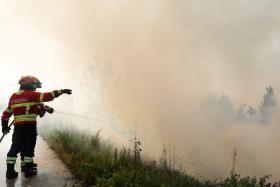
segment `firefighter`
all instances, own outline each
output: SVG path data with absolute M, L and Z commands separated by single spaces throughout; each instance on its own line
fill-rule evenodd
M 51 114 L 54 112 L 54 109 L 42 103 L 38 105 L 38 110 L 37 115 L 42 118 L 46 113 L 47 112 Z M 24 144 L 22 141 L 22 146 L 20 154 L 21 160 L 21 171 L 24 172 L 25 172 L 26 168 L 26 165 L 24 161 Z M 33 142 L 32 140 L 30 147 L 31 145 L 33 152 L 33 157 L 35 156 L 34 154 L 36 143 L 36 139 L 38 138 L 35 138 Z M 33 161 L 32 166 L 33 170 L 37 170 L 37 163 L 34 163 Z
M 3 112 L 2 119 L 2 133 L 7 134 L 10 130 L 9 126 L 8 128 L 9 118 L 14 114 L 14 131 L 12 137 L 12 144 L 10 149 L 7 155 L 7 165 L 6 178 L 9 179 L 16 178 L 18 175 L 14 168 L 16 162 L 17 154 L 22 151 L 24 156 L 25 170 L 25 177 L 30 177 L 36 175 L 38 171 L 33 168 L 34 146 L 35 148 L 37 133 L 36 118 L 38 114 L 39 108 L 38 106 L 43 102 L 49 102 L 63 94 L 72 94 L 72 89 L 67 89 L 55 90 L 51 92 L 41 93 L 35 91 L 38 85 L 38 79 L 32 76 L 22 76 L 19 81 L 20 87 L 19 91 L 13 94 L 10 98 L 9 103 L 7 109 Z
M 24 144 L 22 144 L 21 153 L 20 151 L 21 163 L 21 171 L 24 172 L 25 172 L 26 166 L 25 168 L 24 155 L 23 149 Z M 39 104 L 38 106 L 38 110 L 37 114 L 42 118 L 45 115 L 46 111 L 43 106 L 47 106 L 43 104 Z M 36 91 L 37 88 L 41 88 L 42 86 L 42 84 L 38 78 L 32 76 L 34 79 L 36 83 L 35 84 L 36 87 L 34 91 Z M 36 142 L 37 138 L 32 142 L 32 150 L 36 151 L 35 150 Z M 32 166 L 35 171 L 37 168 L 37 163 L 34 163 L 34 161 Z M 51 109 L 52 109 L 52 112 L 48 112 L 53 114 L 53 109 L 52 108 L 48 107 Z M 35 156 L 34 154 L 33 152 L 33 156 Z

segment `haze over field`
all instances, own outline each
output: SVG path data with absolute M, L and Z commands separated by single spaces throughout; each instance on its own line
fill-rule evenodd
M 10 94 L 18 88 L 17 82 L 22 74 L 31 74 L 39 77 L 42 82 L 44 91 L 59 88 L 73 87 L 74 93 L 70 98 L 63 98 L 52 105 L 59 110 L 85 115 L 100 120 L 73 119 L 67 115 L 67 120 L 72 120 L 84 129 L 96 130 L 103 128 L 103 136 L 122 142 L 133 137 L 136 131 L 142 142 L 144 151 L 147 155 L 156 157 L 161 154 L 163 146 L 168 147 L 170 143 L 176 145 L 176 155 L 178 166 L 182 165 L 186 172 L 205 178 L 212 177 L 216 178 L 228 174 L 231 167 L 231 152 L 236 148 L 238 153 L 237 162 L 237 170 L 240 174 L 253 176 L 257 175 L 272 174 L 275 180 L 280 178 L 280 125 L 279 112 L 275 104 L 269 112 L 269 119 L 264 124 L 262 120 L 263 115 L 258 111 L 266 86 L 273 86 L 275 99 L 279 101 L 280 89 L 279 83 L 280 67 L 279 61 L 280 57 L 280 14 L 278 9 L 280 2 L 276 0 L 214 0 L 210 1 L 196 0 L 144 0 L 140 1 L 118 0 L 74 0 L 24 1 L 16 0 L 12 1 L 4 0 L 0 2 L 0 98 L 7 100 Z M 251 105 L 257 113 L 245 119 L 236 114 L 242 104 Z M 55 119 L 64 117 L 56 115 Z

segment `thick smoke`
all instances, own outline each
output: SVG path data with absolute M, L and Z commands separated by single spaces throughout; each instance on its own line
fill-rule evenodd
M 104 120 L 107 124 L 100 122 L 87 122 L 86 128 L 98 129 L 106 126 L 104 133 L 111 131 L 130 139 L 136 132 L 143 143 L 145 153 L 150 156 L 160 156 L 163 147 L 175 143 L 177 168 L 181 165 L 187 173 L 191 173 L 204 178 L 226 176 L 231 168 L 231 152 L 236 148 L 238 153 L 237 160 L 237 171 L 244 175 L 257 175 L 272 174 L 275 178 L 280 178 L 279 162 L 280 154 L 279 122 L 276 102 L 268 104 L 274 106 L 272 110 L 267 110 L 263 96 L 266 86 L 271 85 L 275 92 L 275 102 L 280 92 L 278 84 L 279 72 L 279 36 L 280 24 L 279 1 L 251 0 L 243 1 L 215 0 L 211 1 L 195 0 L 153 0 L 131 1 L 127 0 L 41 1 L 30 0 L 4 4 L 15 12 L 14 22 L 30 29 L 42 38 L 57 44 L 59 55 L 51 53 L 54 60 L 58 55 L 62 61 L 49 62 L 51 67 L 59 66 L 62 70 L 63 82 L 71 82 L 75 94 L 67 109 Z M 118 136 L 112 136 L 113 141 Z

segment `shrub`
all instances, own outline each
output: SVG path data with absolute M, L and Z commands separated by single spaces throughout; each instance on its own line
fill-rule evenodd
M 227 178 L 223 180 L 215 180 L 203 182 L 178 170 L 171 167 L 167 167 L 166 155 L 164 153 L 158 165 L 155 160 L 144 160 L 141 154 L 140 141 L 135 138 L 132 151 L 126 148 L 118 149 L 109 144 L 102 141 L 99 136 L 100 130 L 94 136 L 78 131 L 72 131 L 65 129 L 53 129 L 41 133 L 51 147 L 55 150 L 58 155 L 70 169 L 74 175 L 76 177 L 81 180 L 84 186 L 101 186 L 99 187 L 109 186 L 120 187 L 125 186 L 170 187 L 170 186 L 179 187 L 280 187 L 280 183 L 271 184 L 269 181 L 270 176 L 265 176 L 259 179 L 248 177 L 241 177 L 240 175 L 233 173 Z

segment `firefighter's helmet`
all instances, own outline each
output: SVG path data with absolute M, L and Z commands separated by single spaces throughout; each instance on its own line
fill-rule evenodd
M 35 88 L 41 88 L 41 84 L 42 84 L 39 80 L 39 79 L 33 76 L 28 75 L 26 76 L 22 76 L 19 81 L 19 83 L 21 86 L 24 85 L 34 85 Z
M 42 87 L 42 83 L 40 81 L 37 77 L 33 77 L 35 80 L 36 84 L 36 88 L 41 88 Z

